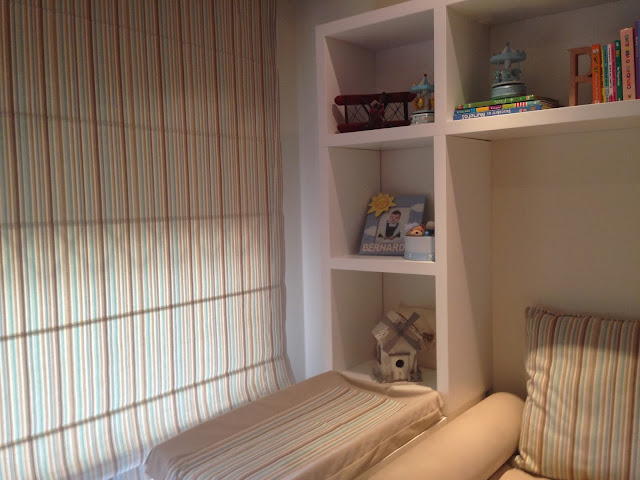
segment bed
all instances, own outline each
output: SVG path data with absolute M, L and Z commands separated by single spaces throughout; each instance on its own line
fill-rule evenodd
M 155 480 L 192 479 L 263 479 L 267 478 L 310 479 L 341 479 L 354 478 L 421 433 L 442 418 L 442 400 L 439 393 L 425 386 L 407 383 L 383 384 L 332 371 L 314 377 L 236 409 L 190 429 L 153 448 L 146 462 L 146 473 Z

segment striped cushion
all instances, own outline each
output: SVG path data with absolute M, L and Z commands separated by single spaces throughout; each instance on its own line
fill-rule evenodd
M 245 430 L 222 442 L 218 442 L 192 454 L 176 458 L 169 469 L 168 478 L 189 480 L 234 479 L 260 479 L 294 477 L 306 478 L 305 469 L 329 451 L 340 448 L 342 444 L 366 432 L 375 425 L 397 413 L 405 405 L 385 397 L 340 386 L 317 395 L 305 402 L 250 429 Z
M 533 474 L 562 479 L 640 478 L 640 407 L 640 368 L 639 361 L 640 339 L 640 321 L 608 319 L 593 316 L 560 314 L 536 308 L 527 308 L 526 370 L 528 374 L 527 393 L 518 455 L 515 460 L 517 466 Z

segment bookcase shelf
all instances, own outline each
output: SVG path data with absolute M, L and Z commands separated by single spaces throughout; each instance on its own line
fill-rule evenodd
M 422 124 L 401 127 L 345 133 L 339 133 L 329 134 L 324 137 L 324 142 L 323 146 L 330 147 L 338 147 L 359 148 L 373 150 L 387 150 L 412 148 L 429 146 L 433 147 L 433 137 L 442 133 L 442 125 L 438 124 Z
M 326 368 L 357 369 L 370 360 L 372 342 L 370 330 L 384 312 L 398 303 L 435 307 L 437 322 L 437 370 L 431 378 L 445 399 L 445 412 L 454 415 L 479 399 L 492 387 L 491 249 L 492 235 L 492 163 L 495 159 L 494 147 L 507 140 L 517 150 L 519 141 L 532 137 L 543 144 L 560 135 L 568 151 L 589 132 L 609 132 L 640 127 L 640 100 L 570 107 L 468 120 L 452 120 L 455 105 L 488 99 L 490 79 L 488 58 L 509 42 L 516 48 L 527 51 L 528 58 L 523 67 L 528 93 L 559 99 L 561 105 L 568 105 L 568 48 L 610 41 L 633 19 L 640 18 L 640 2 L 632 0 L 557 0 L 551 1 L 521 0 L 413 0 L 316 27 L 318 134 L 318 158 L 324 175 L 318 180 L 327 197 L 320 222 L 323 232 L 323 296 L 326 309 L 321 315 Z M 428 194 L 429 219 L 436 219 L 436 262 L 413 262 L 401 258 L 357 255 L 367 200 L 379 192 L 402 194 Z M 405 91 L 426 72 L 435 84 L 435 122 L 427 124 L 349 133 L 336 133 L 342 114 L 333 102 L 336 95 Z M 584 91 L 581 103 L 589 103 L 590 92 Z
M 373 361 L 369 360 L 350 369 L 349 372 L 352 377 L 364 381 L 370 381 L 374 379 L 373 375 L 371 373 L 375 364 L 375 360 Z M 426 386 L 435 389 L 437 388 L 437 370 L 424 367 L 421 368 L 422 378 L 420 385 Z
M 331 269 L 336 270 L 347 270 L 392 273 L 427 275 L 436 275 L 436 263 L 431 261 L 414 261 L 406 260 L 402 257 L 386 256 L 374 256 L 349 255 L 340 257 L 332 257 L 329 263 Z
M 451 135 L 484 140 L 498 140 L 585 132 L 640 127 L 640 100 L 582 105 L 552 109 L 521 114 L 464 120 L 442 120 L 437 123 L 368 131 L 327 135 L 325 147 L 339 147 L 372 150 L 389 150 L 433 146 L 435 137 L 439 135 Z
M 518 114 L 464 120 L 450 120 L 445 130 L 447 134 L 485 140 L 501 140 L 513 138 L 521 138 L 551 135 L 566 134 L 640 127 L 640 100 L 597 104 L 580 105 Z

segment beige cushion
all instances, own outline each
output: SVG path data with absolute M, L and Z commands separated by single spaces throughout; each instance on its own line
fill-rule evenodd
M 311 480 L 342 480 L 351 479 L 380 461 L 418 435 L 440 419 L 442 400 L 439 393 L 429 388 L 413 384 L 382 384 L 334 372 L 326 372 L 232 410 L 183 432 L 153 448 L 146 462 L 146 474 L 157 480 L 180 477 L 181 472 L 191 470 L 193 465 L 198 465 L 213 478 L 223 470 L 219 462 L 229 460 L 225 468 L 237 461 L 246 462 L 243 466 L 258 467 L 251 478 L 284 478 L 285 474 L 266 474 L 277 466 L 288 471 L 285 478 Z M 353 394 L 344 407 L 334 401 L 320 402 L 327 394 L 345 390 Z M 385 411 L 377 407 L 384 405 L 392 407 Z M 253 455 L 253 464 L 248 463 L 249 454 Z M 267 453 L 259 456 L 264 447 Z M 371 412 L 371 416 L 362 413 Z
M 503 465 L 500 469 L 491 476 L 488 480 L 549 480 L 542 477 L 534 476 L 516 468 L 507 463 Z
M 527 391 L 519 450 L 521 454 L 514 460 L 517 466 L 533 474 L 562 479 L 640 479 L 640 363 L 640 321 L 609 319 L 595 316 L 563 314 L 542 309 L 528 308 L 526 314 L 526 368 L 528 376 Z
M 443 427 L 408 446 L 405 451 L 358 478 L 362 479 L 393 480 L 427 479 L 450 480 L 471 480 L 486 479 L 513 455 L 517 446 L 523 405 L 523 401 L 514 395 L 506 393 L 496 393 L 487 398 Z

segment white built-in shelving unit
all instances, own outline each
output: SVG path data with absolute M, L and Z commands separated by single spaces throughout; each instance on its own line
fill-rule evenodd
M 323 218 L 323 269 L 326 367 L 339 370 L 354 369 L 372 359 L 375 344 L 370 330 L 386 310 L 399 303 L 435 308 L 437 317 L 437 371 L 428 376 L 430 384 L 444 395 L 447 413 L 455 414 L 480 398 L 492 385 L 491 276 L 491 170 L 494 142 L 534 137 L 543 143 L 550 136 L 563 135 L 571 143 L 578 133 L 640 128 L 640 100 L 571 107 L 486 118 L 452 121 L 455 105 L 489 98 L 490 77 L 488 58 L 501 50 L 507 41 L 529 55 L 523 67 L 528 93 L 557 98 L 568 105 L 569 76 L 568 48 L 613 41 L 622 29 L 640 17 L 640 3 L 636 0 L 612 1 L 596 0 L 412 0 L 319 26 L 316 31 L 319 132 L 319 160 L 322 166 L 322 188 L 326 195 Z M 427 216 L 436 222 L 436 262 L 412 262 L 399 257 L 359 256 L 358 252 L 368 198 L 380 192 L 403 194 L 428 194 Z M 404 91 L 425 73 L 435 82 L 435 123 L 350 133 L 336 133 L 341 111 L 332 100 L 340 94 Z M 588 103 L 591 94 L 588 87 L 581 94 L 581 103 Z

